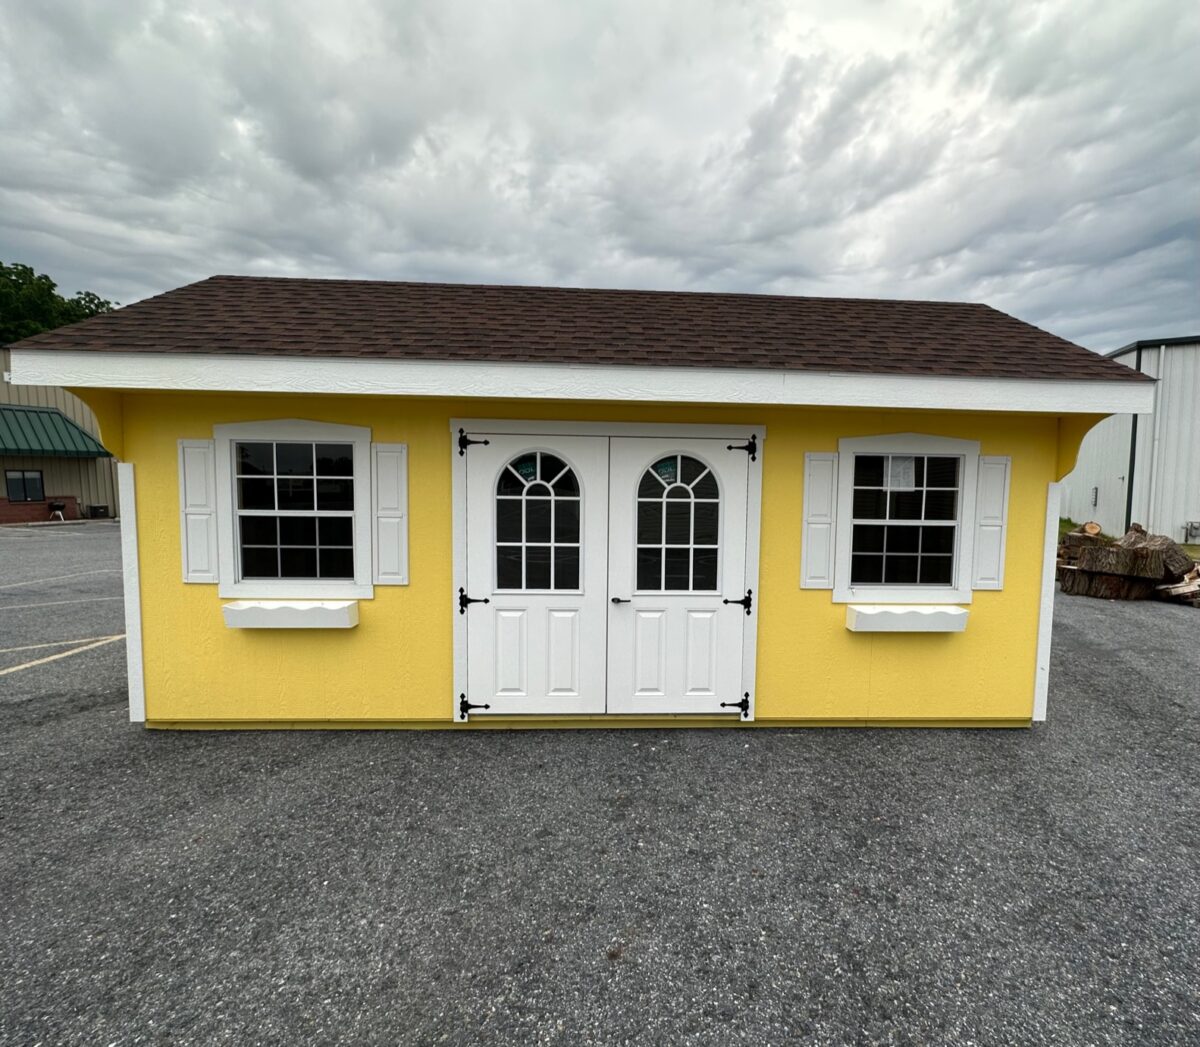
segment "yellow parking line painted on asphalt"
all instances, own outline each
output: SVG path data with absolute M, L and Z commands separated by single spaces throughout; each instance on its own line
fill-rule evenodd
M 110 597 L 84 598 L 76 600 L 53 601 L 51 602 L 16 605 L 0 606 L 0 611 L 31 608 L 45 607 L 94 602 L 101 602 L 118 600 L 122 600 L 123 596 L 112 596 Z
M 0 676 L 2 676 L 21 671 L 91 650 L 125 638 L 125 634 L 117 634 L 77 648 L 4 669 L 0 671 Z
M 112 639 L 112 635 L 103 637 L 93 637 L 43 643 L 0 649 L 0 654 L 14 653 L 24 651 L 89 643 L 93 641 Z
M 0 585 L 0 590 L 41 584 L 74 578 L 105 573 L 121 573 L 119 569 L 99 569 L 95 570 L 33 580 Z

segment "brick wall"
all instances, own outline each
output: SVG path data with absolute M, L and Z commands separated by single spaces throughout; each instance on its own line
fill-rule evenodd
M 45 501 L 37 502 L 9 502 L 6 498 L 0 497 L 0 524 L 38 522 L 50 519 L 49 502 L 61 502 L 65 504 L 63 515 L 67 520 L 80 519 L 81 515 L 76 497 L 72 495 L 48 495 Z

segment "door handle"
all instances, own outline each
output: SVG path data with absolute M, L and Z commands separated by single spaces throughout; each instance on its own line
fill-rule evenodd
M 624 599 L 614 596 L 611 600 L 611 604 L 617 605 L 625 603 L 632 603 L 631 599 Z

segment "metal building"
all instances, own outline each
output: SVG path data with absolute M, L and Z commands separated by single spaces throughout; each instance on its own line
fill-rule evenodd
M 1153 414 L 1112 416 L 1099 424 L 1084 439 L 1075 469 L 1064 481 L 1062 513 L 1077 521 L 1096 520 L 1109 534 L 1121 534 L 1135 521 L 1151 532 L 1165 534 L 1178 541 L 1200 542 L 1200 335 L 1188 337 L 1139 340 L 1106 355 L 1158 380 Z
M 58 504 L 65 519 L 99 515 L 118 515 L 115 461 L 101 445 L 96 416 L 82 401 L 61 387 L 15 386 L 8 382 L 9 351 L 0 349 L 0 523 L 35 522 L 51 519 Z

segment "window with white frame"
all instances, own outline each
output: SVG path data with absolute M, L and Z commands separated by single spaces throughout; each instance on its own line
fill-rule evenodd
M 575 591 L 579 589 L 581 545 L 581 494 L 577 475 L 564 460 L 548 452 L 532 451 L 518 456 L 507 464 L 498 478 L 496 488 L 496 587 L 500 590 L 524 590 Z
M 657 460 L 642 474 L 637 491 L 637 589 L 641 592 L 717 590 L 718 575 L 720 496 L 716 477 L 704 462 L 685 454 L 673 454 Z
M 366 428 L 293 420 L 214 426 L 216 471 L 216 507 L 221 596 L 323 598 L 371 595 L 370 434 Z
M 239 577 L 243 579 L 354 579 L 354 476 L 352 443 L 234 441 Z
M 979 452 L 978 442 L 917 434 L 896 435 L 839 440 L 834 585 L 834 600 L 882 602 L 971 602 L 970 572 Z
M 956 540 L 959 529 L 959 501 L 962 460 L 958 456 L 895 454 L 859 454 L 854 456 L 850 585 L 928 585 L 946 587 L 953 585 Z

